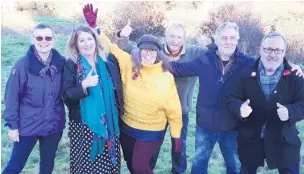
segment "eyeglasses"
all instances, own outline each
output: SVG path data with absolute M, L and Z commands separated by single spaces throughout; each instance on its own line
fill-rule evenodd
M 276 54 L 281 54 L 285 51 L 283 49 L 275 48 L 276 49 L 270 48 L 271 47 L 265 48 L 263 46 L 263 52 L 269 54 L 271 54 L 273 52 Z
M 49 36 L 41 37 L 43 36 L 38 36 L 34 38 L 38 41 L 42 41 L 43 39 L 47 41 L 52 41 L 53 37 Z
M 147 52 L 152 53 L 157 53 L 157 51 L 153 49 L 143 49 L 140 51 L 146 52 L 144 53 L 149 53 Z

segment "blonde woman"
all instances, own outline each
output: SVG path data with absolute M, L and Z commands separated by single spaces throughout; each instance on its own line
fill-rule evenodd
M 66 62 L 64 69 L 63 95 L 64 101 L 69 110 L 69 133 L 71 145 L 70 150 L 70 169 L 72 174 L 94 173 L 113 174 L 120 173 L 120 149 L 118 119 L 120 111 L 122 107 L 121 84 L 118 70 L 111 61 L 107 61 L 106 47 L 101 43 L 93 30 L 86 26 L 78 26 L 71 34 L 67 44 L 67 50 L 69 58 Z

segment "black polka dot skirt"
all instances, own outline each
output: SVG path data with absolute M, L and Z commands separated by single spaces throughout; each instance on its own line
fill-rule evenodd
M 120 172 L 121 159 L 120 150 L 120 143 L 118 138 L 116 138 L 115 144 L 117 163 L 116 165 L 112 163 L 111 158 L 108 152 L 107 142 L 104 148 L 102 155 L 97 155 L 93 163 L 90 160 L 90 154 L 91 146 L 93 138 L 93 132 L 90 131 L 86 125 L 70 120 L 69 125 L 70 149 L 70 173 L 73 174 L 119 174 Z

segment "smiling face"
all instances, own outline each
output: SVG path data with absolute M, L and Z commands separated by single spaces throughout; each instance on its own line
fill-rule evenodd
M 79 51 L 80 54 L 86 57 L 90 57 L 96 54 L 96 42 L 92 34 L 87 32 L 80 32 L 77 38 L 77 47 Z
M 148 49 L 141 49 L 140 53 L 141 57 L 142 63 L 149 65 L 151 65 L 155 63 L 156 61 L 157 56 L 157 52 L 156 50 Z
M 32 42 L 35 47 L 36 51 L 37 49 L 38 54 L 45 54 L 50 52 L 54 45 L 55 41 L 52 30 L 49 28 L 44 28 L 42 29 L 34 29 L 33 31 L 33 35 Z
M 265 69 L 269 71 L 275 71 L 281 64 L 282 63 L 285 56 L 286 50 L 286 44 L 282 37 L 278 36 L 273 36 L 275 37 L 271 37 L 267 38 L 262 42 L 260 50 L 261 60 Z
M 179 28 L 171 28 L 166 35 L 166 39 L 167 45 L 169 49 L 172 53 L 175 53 L 179 51 L 184 44 L 185 38 L 185 32 L 182 28 L 178 27 Z
M 229 28 L 227 28 L 220 31 L 218 36 L 216 38 L 215 42 L 218 47 L 219 54 L 223 56 L 228 56 L 230 57 L 235 52 L 237 44 L 238 44 L 239 34 L 235 29 Z

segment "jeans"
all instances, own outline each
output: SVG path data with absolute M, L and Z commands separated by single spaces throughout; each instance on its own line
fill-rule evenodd
M 58 132 L 47 136 L 19 136 L 19 142 L 15 142 L 13 148 L 11 157 L 5 169 L 4 169 L 2 174 L 20 174 L 25 165 L 29 156 L 37 141 L 39 140 L 40 158 L 40 174 L 51 174 L 53 170 L 54 166 L 54 162 L 55 156 L 59 142 L 62 136 L 62 132 Z
M 224 159 L 226 168 L 226 174 L 239 174 L 240 170 L 240 162 L 238 157 L 237 148 L 237 142 L 236 138 L 238 133 L 234 131 L 229 131 L 220 133 L 216 133 L 210 132 L 197 124 L 195 135 L 195 155 L 193 160 L 192 169 L 192 174 L 208 174 L 208 163 L 211 156 L 212 151 L 216 142 L 218 141 L 220 149 Z
M 186 171 L 187 165 L 186 146 L 187 133 L 187 129 L 189 121 L 189 114 L 187 113 L 185 114 L 183 114 L 182 117 L 183 124 L 181 132 L 182 150 L 180 153 L 175 153 L 174 139 L 173 138 L 171 139 L 172 145 L 171 151 L 172 165 L 172 173 L 175 174 L 183 173 Z M 155 167 L 160 150 L 160 147 L 153 157 L 151 161 L 150 160 L 150 165 L 152 169 Z M 166 128 L 167 130 L 167 127 Z

